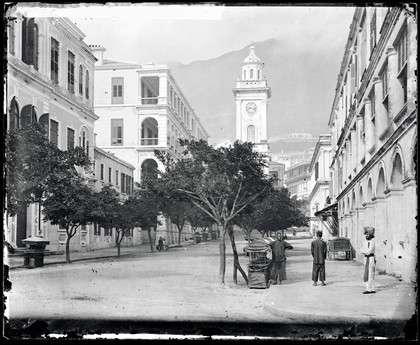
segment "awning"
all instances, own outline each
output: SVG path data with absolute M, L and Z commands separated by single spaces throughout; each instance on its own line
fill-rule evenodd
M 314 213 L 315 216 L 319 218 L 327 228 L 330 233 L 334 236 L 337 236 L 338 234 L 339 225 L 338 220 L 338 204 L 336 203 L 331 205 L 330 205 L 321 210 Z

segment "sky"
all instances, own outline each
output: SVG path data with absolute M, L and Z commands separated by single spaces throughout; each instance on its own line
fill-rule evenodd
M 272 3 L 266 6 L 232 6 L 208 4 L 204 5 L 167 5 L 136 3 L 125 4 L 119 3 L 109 3 L 102 5 L 94 3 L 56 5 L 39 3 L 28 7 L 19 4 L 19 11 L 34 16 L 66 16 L 76 24 L 86 35 L 85 42 L 89 44 L 98 44 L 107 48 L 107 56 L 112 56 L 114 60 L 134 62 L 141 64 L 150 62 L 157 63 L 179 62 L 185 64 L 198 60 L 206 60 L 220 56 L 231 51 L 239 50 L 253 42 L 261 41 L 282 35 L 288 30 L 295 35 L 319 32 L 319 37 L 326 41 L 336 38 L 338 34 L 348 31 L 354 11 L 354 7 L 339 4 L 321 7 L 313 6 L 287 6 L 281 3 Z

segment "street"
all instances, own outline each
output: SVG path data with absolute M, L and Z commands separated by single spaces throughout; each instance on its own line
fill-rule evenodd
M 363 300 L 363 280 L 349 282 L 350 272 L 356 263 L 348 261 L 332 261 L 327 263 L 327 287 L 312 287 L 311 277 L 312 261 L 310 253 L 310 239 L 293 239 L 287 241 L 295 247 L 287 255 L 287 281 L 282 285 L 272 286 L 268 289 L 249 289 L 238 272 L 238 286 L 232 282 L 232 249 L 227 241 L 227 260 L 225 285 L 221 285 L 218 278 L 219 258 L 218 240 L 171 249 L 167 252 L 139 253 L 135 255 L 60 264 L 53 264 L 32 270 L 20 268 L 10 270 L 11 290 L 7 295 L 7 309 L 5 314 L 12 320 L 49 320 L 49 328 L 65 329 L 69 327 L 81 331 L 100 330 L 105 333 L 110 323 L 120 331 L 127 331 L 139 323 L 149 329 L 176 328 L 183 324 L 182 333 L 200 330 L 186 327 L 190 323 L 196 326 L 201 323 L 215 325 L 223 325 L 223 331 L 238 334 L 280 334 L 294 332 L 294 336 L 302 336 L 303 324 L 307 331 L 317 334 L 328 322 L 320 315 L 314 314 L 313 303 L 318 303 L 319 308 L 330 314 L 330 331 L 340 325 L 354 325 L 354 321 L 346 319 L 346 306 L 350 307 L 355 318 L 361 321 L 371 322 L 380 316 L 398 326 L 397 335 L 411 314 L 409 310 L 415 297 L 406 292 L 408 286 L 402 285 L 403 290 L 397 292 L 401 300 L 396 301 L 398 310 L 392 311 L 392 303 L 388 303 L 383 310 L 371 310 L 369 315 L 363 308 L 358 308 L 357 299 Z M 246 272 L 248 260 L 241 252 L 246 241 L 238 241 L 237 246 L 242 267 Z M 378 292 L 376 297 L 383 300 L 386 292 L 393 297 L 391 291 Z M 386 281 L 390 286 L 399 282 L 390 277 Z M 278 300 L 285 308 L 273 305 Z M 369 302 L 368 308 L 380 308 Z M 241 329 L 246 324 L 246 330 Z

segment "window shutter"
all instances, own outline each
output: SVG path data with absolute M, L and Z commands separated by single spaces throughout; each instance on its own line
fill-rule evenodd
M 22 60 L 25 64 L 27 60 L 27 18 L 24 18 L 22 22 Z
M 34 24 L 33 29 L 33 64 L 35 69 L 38 70 L 38 65 L 39 51 L 38 46 L 39 42 L 38 25 L 36 24 Z
M 34 28 L 34 18 L 30 18 L 28 22 L 26 33 L 27 39 L 27 43 L 26 50 L 27 48 L 26 59 L 26 63 L 30 65 L 32 64 L 33 66 L 34 62 L 34 50 L 35 44 L 34 39 L 35 41 Z

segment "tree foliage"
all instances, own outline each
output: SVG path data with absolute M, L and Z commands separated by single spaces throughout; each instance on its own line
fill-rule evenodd
M 84 182 L 81 178 L 73 178 L 75 179 L 63 180 L 60 188 L 55 188 L 48 194 L 43 203 L 43 207 L 42 211 L 44 215 L 44 220 L 49 221 L 54 225 L 58 225 L 62 228 L 66 229 L 67 238 L 66 243 L 66 261 L 70 263 L 70 240 L 75 234 L 80 225 L 85 225 L 94 220 L 93 212 L 97 207 L 97 199 L 94 192 L 91 187 Z
M 83 167 L 86 171 L 90 169 L 90 163 L 89 158 L 81 147 L 77 147 L 73 150 L 67 151 L 63 151 L 58 148 L 48 140 L 41 125 L 36 122 L 30 126 L 12 129 L 6 133 L 5 146 L 5 161 L 6 193 L 7 197 L 6 205 L 7 213 L 11 216 L 15 215 L 20 205 L 41 202 L 50 191 L 57 188 L 67 181 L 77 179 L 79 174 L 75 166 Z

